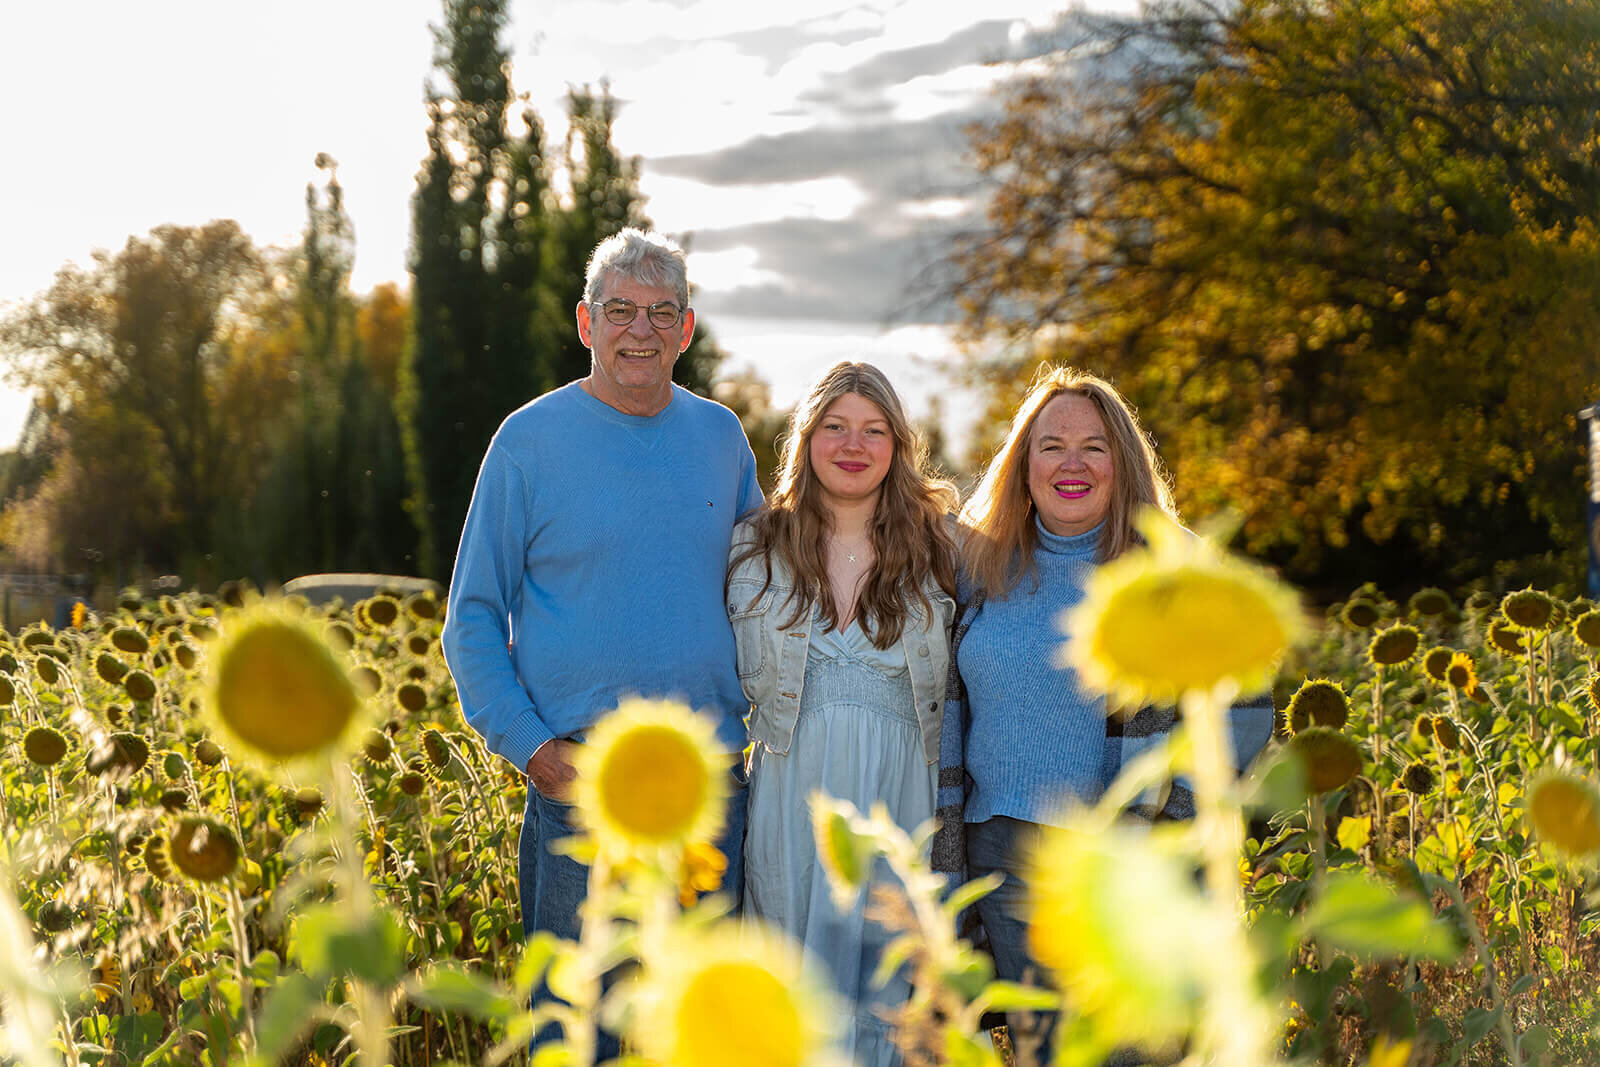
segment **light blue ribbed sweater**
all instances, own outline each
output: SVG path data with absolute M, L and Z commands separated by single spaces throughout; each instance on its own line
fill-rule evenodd
M 1024 576 L 1006 598 L 986 598 L 960 645 L 958 665 L 966 688 L 970 723 L 966 738 L 965 767 L 974 785 L 965 803 L 965 822 L 980 822 L 999 815 L 1039 823 L 1052 822 L 1068 801 L 1095 802 L 1101 792 L 1106 743 L 1105 699 L 1088 695 L 1079 688 L 1076 674 L 1053 666 L 1054 654 L 1064 639 L 1057 626 L 1057 616 L 1083 599 L 1083 583 L 1094 568 L 1100 528 L 1070 538 L 1052 534 L 1036 521 L 1039 544 L 1034 556 L 1038 577 Z

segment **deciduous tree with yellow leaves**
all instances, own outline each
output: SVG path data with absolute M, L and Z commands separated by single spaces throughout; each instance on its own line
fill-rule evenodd
M 1038 361 L 1068 361 L 1116 379 L 1157 435 L 1189 513 L 1240 509 L 1242 546 L 1309 583 L 1456 581 L 1491 571 L 1494 561 L 1548 559 L 1578 574 L 1584 480 L 1575 413 L 1600 392 L 1600 5 L 1588 0 L 1243 0 L 1228 4 L 1178 0 L 1147 7 L 1138 19 L 1073 15 L 1054 60 L 1011 81 L 1001 117 L 972 131 L 977 167 L 994 184 L 984 224 L 955 245 L 956 289 L 972 339 L 1008 338 L 1005 357 L 973 366 L 1004 414 Z

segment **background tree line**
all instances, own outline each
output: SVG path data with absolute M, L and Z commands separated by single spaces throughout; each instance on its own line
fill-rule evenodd
M 951 247 L 948 279 L 968 339 L 1004 349 L 966 368 L 989 407 L 965 467 L 980 467 L 1037 364 L 1066 360 L 1110 377 L 1138 404 L 1174 471 L 1186 514 L 1240 513 L 1239 546 L 1329 596 L 1373 579 L 1386 586 L 1573 581 L 1581 571 L 1583 452 L 1574 415 L 1600 392 L 1600 6 L 1593 0 L 1162 0 L 1132 19 L 1078 13 L 1063 19 L 1054 59 L 1022 69 L 1006 88 L 1001 116 L 972 129 L 972 155 L 989 188 L 985 220 Z M 0 347 L 39 400 L 18 450 L 0 462 L 0 545 L 37 567 L 77 570 L 96 558 L 205 581 L 241 573 L 270 581 L 317 569 L 376 569 L 447 575 L 479 458 L 499 420 L 521 401 L 587 371 L 571 321 L 589 248 L 625 224 L 644 224 L 637 163 L 611 143 L 616 104 L 605 88 L 570 92 L 567 135 L 556 144 L 509 83 L 505 0 L 445 0 L 427 96 L 428 138 L 412 203 L 411 288 L 350 292 L 354 240 L 331 158 L 308 189 L 305 239 L 292 251 L 256 248 L 233 222 L 157 229 L 83 268 L 65 267 L 48 290 L 0 323 Z M 721 383 L 771 477 L 781 416 L 758 377 Z M 685 385 L 707 392 L 721 353 L 703 334 L 678 366 Z
M 413 202 L 409 293 L 389 284 L 359 296 L 349 286 L 356 243 L 332 156 L 317 156 L 318 179 L 307 185 L 304 237 L 295 249 L 260 248 L 232 221 L 163 226 L 81 266 L 65 265 L 47 289 L 0 320 L 0 349 L 13 379 L 37 397 L 21 442 L 0 468 L 0 549 L 21 565 L 43 570 L 96 571 L 118 583 L 143 573 L 175 572 L 200 585 L 243 574 L 268 583 L 319 570 L 367 570 L 447 576 L 480 458 L 501 418 L 536 394 L 587 373 L 589 361 L 572 324 L 588 253 L 598 241 L 627 225 L 650 226 L 638 188 L 639 165 L 611 143 L 616 104 L 606 87 L 570 90 L 565 142 L 548 145 L 540 117 L 511 90 L 505 0 L 445 0 L 425 102 L 430 124 Z M 705 393 L 722 354 L 702 328 L 677 368 L 681 383 Z
M 991 436 L 1039 361 L 1067 361 L 1110 377 L 1137 402 L 1175 475 L 1186 514 L 1198 518 L 1228 507 L 1242 515 L 1241 546 L 1314 588 L 1343 592 L 1371 578 L 1391 588 L 1489 578 L 1575 582 L 1582 576 L 1584 456 L 1574 415 L 1600 393 L 1600 15 L 1594 0 L 1236 0 L 1178 0 L 1149 7 L 1138 20 L 1080 15 L 1065 22 L 1055 60 L 1009 85 L 1001 118 L 972 131 L 976 163 L 991 187 L 985 224 L 962 237 L 950 259 L 968 336 L 1009 340 L 1004 357 L 976 362 L 971 376 L 989 392 Z

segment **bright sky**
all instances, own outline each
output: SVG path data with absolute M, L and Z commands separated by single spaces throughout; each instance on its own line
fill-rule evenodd
M 916 411 L 949 386 L 935 368 L 951 351 L 947 330 L 933 323 L 887 323 L 923 255 L 937 251 L 937 227 L 969 209 L 959 185 L 960 121 L 990 105 L 989 88 L 1004 69 L 983 62 L 1014 52 L 1031 28 L 1047 27 L 1062 0 L 861 0 L 798 0 L 772 5 L 739 0 L 512 0 L 513 87 L 528 94 L 553 135 L 560 135 L 566 86 L 608 80 L 623 106 L 614 134 L 620 151 L 643 156 L 647 210 L 661 230 L 689 236 L 698 307 L 732 357 L 727 370 L 753 365 L 785 405 L 835 358 L 867 358 L 884 367 Z M 52 3 L 6 3 L 0 11 L 0 96 L 14 102 L 0 182 L 0 304 L 45 289 L 57 268 L 164 223 L 198 224 L 215 217 L 234 217 L 260 243 L 294 243 L 303 222 L 303 191 L 318 151 L 335 156 L 357 234 L 356 289 L 404 278 L 410 195 L 424 148 L 422 94 L 441 0 L 283 0 L 268 5 L 192 0 L 56 0 Z M 0 448 L 15 440 L 28 399 L 0 384 Z M 962 432 L 960 404 L 947 402 L 956 435 Z

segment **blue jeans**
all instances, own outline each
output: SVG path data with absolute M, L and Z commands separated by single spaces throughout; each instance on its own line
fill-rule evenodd
M 579 905 L 586 898 L 589 868 L 566 855 L 552 854 L 549 844 L 574 832 L 572 806 L 545 798 L 530 786 L 519 843 L 519 891 L 525 937 L 542 930 L 576 942 L 580 934 Z M 742 762 L 735 764 L 722 835 L 715 844 L 729 861 L 720 892 L 730 895 L 736 915 L 743 891 L 743 849 L 748 789 Z M 598 1034 L 597 1063 L 620 1055 L 617 1037 L 603 1030 Z M 551 1023 L 535 1035 L 533 1047 L 561 1039 L 560 1028 Z M 542 981 L 533 994 L 533 1005 L 556 999 Z
M 969 878 L 977 879 L 996 871 L 1004 872 L 1005 882 L 975 905 L 988 937 L 997 977 L 1009 981 L 1026 981 L 1039 987 L 1053 988 L 1048 973 L 1028 952 L 1024 900 L 1027 888 L 1022 876 L 1027 853 L 1041 834 L 1039 825 L 998 815 L 985 822 L 965 824 Z M 1041 1063 L 1053 1063 L 1053 1036 L 1059 1013 L 1043 1012 L 1008 1016 L 1008 1027 L 1014 1034 L 1027 1033 L 1039 1035 Z

